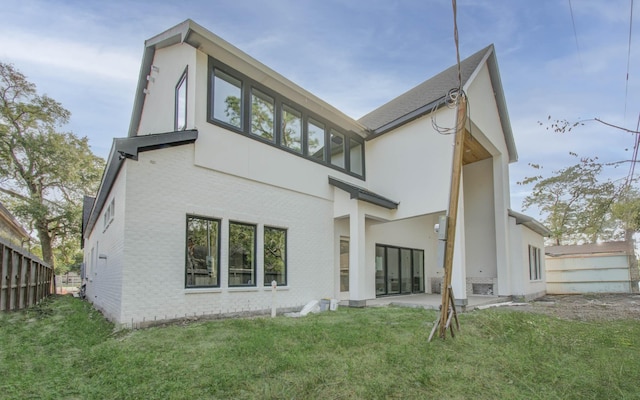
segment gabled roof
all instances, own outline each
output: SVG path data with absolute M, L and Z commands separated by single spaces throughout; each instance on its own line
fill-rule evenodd
M 399 203 L 389 199 L 363 188 L 343 181 L 333 177 L 329 176 L 328 179 L 329 184 L 350 193 L 350 198 L 364 201 L 389 209 L 397 209 Z
M 98 192 L 85 224 L 83 222 L 83 238 L 91 232 L 99 215 L 102 210 L 120 169 L 126 158 L 127 159 L 137 160 L 139 152 L 141 152 L 182 145 L 195 142 L 198 136 L 198 130 L 187 130 L 123 138 L 114 138 L 111 150 Z M 89 200 L 85 197 L 84 206 L 90 206 Z
M 458 87 L 458 69 L 456 64 L 362 117 L 358 121 L 374 133 L 369 139 L 389 131 L 429 113 L 434 109 L 444 104 L 446 94 L 452 89 Z M 499 115 L 509 154 L 509 162 L 517 162 L 517 153 L 508 114 L 493 44 L 492 44 L 461 61 L 461 70 L 462 88 L 466 89 L 484 63 L 487 63 L 498 109 Z
M 368 135 L 367 129 L 355 120 L 344 113 L 247 54 L 231 44 L 190 19 L 187 20 L 145 41 L 145 46 L 134 101 L 133 110 L 128 133 L 130 137 L 137 135 L 141 119 L 147 84 L 147 77 L 150 73 L 156 50 L 182 43 L 187 44 L 211 56 L 222 57 L 242 63 L 260 76 L 255 79 L 277 91 L 283 88 L 298 97 L 290 99 L 306 106 L 312 111 L 330 120 L 341 128 L 355 133 L 363 137 Z
M 559 256 L 580 255 L 611 254 L 633 255 L 632 251 L 633 247 L 625 241 L 615 241 L 617 242 L 594 243 L 590 244 L 574 245 L 550 246 L 545 247 L 545 253 L 550 256 L 555 257 Z
M 535 232 L 545 237 L 549 237 L 552 232 L 541 223 L 535 219 L 531 217 L 524 214 L 519 213 L 509 209 L 508 211 L 508 215 L 516 219 L 516 224 L 525 226 Z

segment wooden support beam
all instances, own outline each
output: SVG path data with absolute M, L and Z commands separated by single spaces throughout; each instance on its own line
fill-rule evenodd
M 456 129 L 455 133 L 450 192 L 447 221 L 446 243 L 444 261 L 444 276 L 441 289 L 442 295 L 441 314 L 439 324 L 439 336 L 444 339 L 448 323 L 450 304 L 453 300 L 450 295 L 449 287 L 451 286 L 454 248 L 460 187 L 462 172 L 467 105 L 465 93 L 461 91 L 458 94 L 458 100 L 455 124 Z

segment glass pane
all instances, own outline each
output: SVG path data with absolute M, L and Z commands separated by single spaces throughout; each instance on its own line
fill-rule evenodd
M 340 242 L 340 292 L 349 292 L 349 239 L 341 239 Z
M 242 127 L 241 109 L 242 103 L 242 98 L 241 81 L 217 69 L 214 72 L 213 118 L 217 120 L 231 125 L 240 128 Z
M 345 153 L 344 155 L 345 144 L 344 135 L 334 130 L 331 130 L 330 138 L 331 148 L 331 164 L 340 167 L 345 168 Z
M 176 89 L 176 96 L 175 103 L 176 101 L 175 130 L 177 131 L 186 129 L 187 97 L 187 77 L 186 72 L 181 78 L 179 83 Z
M 385 248 L 381 246 L 376 246 L 375 269 L 376 267 L 376 295 L 383 295 L 387 293 L 386 286 L 386 277 L 385 279 L 386 271 Z
M 298 152 L 302 152 L 301 142 L 302 136 L 302 123 L 301 114 L 297 111 L 285 105 L 282 112 L 282 135 L 281 142 L 282 146 L 286 147 Z
M 271 282 L 275 280 L 279 286 L 286 285 L 286 230 L 274 228 L 264 227 L 264 286 L 270 286 Z
M 325 132 L 324 125 L 318 122 L 309 119 L 308 126 L 308 132 L 307 149 L 309 157 L 319 160 L 324 160 L 325 158 L 324 150 L 325 144 Z
M 187 217 L 187 246 L 186 269 L 186 287 L 211 286 L 219 286 L 218 261 L 218 242 L 219 222 L 215 220 L 211 220 L 193 217 Z
M 253 88 L 252 93 L 252 104 L 251 127 L 251 133 L 269 140 L 274 141 L 274 100 L 269 96 Z
M 387 248 L 387 282 L 388 294 L 395 294 L 400 293 L 400 281 L 399 250 L 396 248 Z
M 401 293 L 411 293 L 412 289 L 411 280 L 412 282 L 412 257 L 411 250 L 407 249 L 401 249 Z
M 424 251 L 420 250 L 413 250 L 413 293 L 424 293 Z
M 255 286 L 255 256 L 255 226 L 235 223 L 229 223 L 229 286 Z
M 350 139 L 350 171 L 354 173 L 359 175 L 363 175 L 363 167 L 362 144 L 354 140 Z

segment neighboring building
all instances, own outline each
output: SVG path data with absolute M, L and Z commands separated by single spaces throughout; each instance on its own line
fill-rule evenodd
M 9 211 L 0 202 L 0 236 L 16 246 L 22 247 L 25 242 L 29 240 L 29 234 Z
M 552 246 L 546 248 L 547 289 L 548 294 L 568 294 L 597 292 L 604 293 L 637 293 L 640 276 L 636 257 L 633 242 L 621 241 L 595 244 Z
M 200 26 L 188 20 L 146 41 L 128 138 L 115 139 L 95 201 L 88 201 L 83 228 L 87 298 L 115 322 L 132 327 L 156 321 L 191 316 L 262 312 L 271 308 L 271 281 L 278 282 L 276 301 L 280 310 L 299 308 L 313 299 L 337 298 L 357 307 L 379 296 L 439 292 L 443 273 L 438 261 L 438 237 L 433 228 L 448 206 L 454 136 L 437 133 L 432 124 L 432 114 L 440 125 L 454 125 L 455 110 L 445 105 L 445 94 L 457 85 L 457 67 L 450 68 L 358 120 L 349 117 Z M 518 160 L 495 56 L 492 44 L 461 62 L 462 82 L 472 110 L 466 124 L 463 181 L 459 209 L 452 284 L 456 300 L 463 305 L 472 293 L 527 297 L 544 294 L 543 229 L 528 217 L 510 211 L 508 164 Z M 527 251 L 537 254 L 532 276 Z

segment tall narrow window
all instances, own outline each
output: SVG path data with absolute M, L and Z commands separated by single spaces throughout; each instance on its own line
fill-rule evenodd
M 349 247 L 349 238 L 341 238 L 340 241 L 340 292 L 349 292 L 349 254 L 350 254 Z
M 229 286 L 256 286 L 255 271 L 256 226 L 240 223 L 230 222 L 229 227 Z
M 219 286 L 219 240 L 220 224 L 218 220 L 188 216 L 187 221 L 186 250 L 186 268 L 185 266 L 186 280 L 185 287 L 215 287 Z
M 539 248 L 530 245 L 528 246 L 529 252 L 529 262 L 530 276 L 530 280 L 534 281 L 535 280 L 542 280 L 541 267 L 541 262 L 540 257 L 541 253 Z
M 350 138 L 350 171 L 358 175 L 363 175 L 363 147 L 361 143 L 354 140 Z
M 307 153 L 310 158 L 318 160 L 323 161 L 325 160 L 325 130 L 324 125 L 311 119 L 309 119 L 307 126 Z
M 334 130 L 331 130 L 330 139 L 330 148 L 331 164 L 343 168 L 345 167 L 345 139 L 344 135 Z
M 242 82 L 239 80 L 217 69 L 214 70 L 213 99 L 213 118 L 217 120 L 241 129 L 242 127 Z
M 302 137 L 302 120 L 300 112 L 299 112 L 292 108 L 284 105 L 282 111 L 282 133 L 281 142 L 282 146 L 301 153 L 302 151 L 301 141 Z
M 287 237 L 287 231 L 283 229 L 266 227 L 264 229 L 264 286 L 270 286 L 272 281 L 276 281 L 278 285 L 282 286 L 287 284 L 286 274 L 287 270 L 287 261 L 286 257 L 287 245 L 286 241 Z
M 274 99 L 256 89 L 252 89 L 252 99 L 251 122 L 251 133 L 266 139 L 270 141 L 274 141 Z
M 178 131 L 186 129 L 187 121 L 187 83 L 188 69 L 185 69 L 175 88 L 175 117 L 174 130 Z

